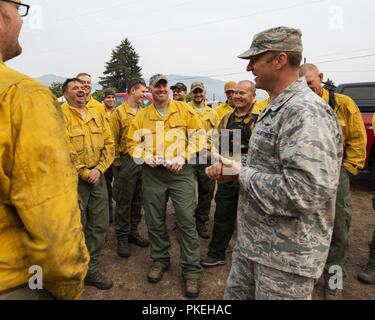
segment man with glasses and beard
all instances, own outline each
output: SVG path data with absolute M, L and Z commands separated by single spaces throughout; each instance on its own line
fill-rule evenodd
M 63 117 L 55 98 L 47 88 L 29 77 L 7 67 L 3 64 L 22 53 L 18 38 L 23 23 L 21 18 L 28 14 L 29 6 L 18 1 L 0 0 L 0 188 L 0 300 L 9 300 L 68 299 L 78 299 L 83 291 L 83 281 L 86 275 L 89 258 L 83 235 L 78 205 L 77 182 L 77 175 L 70 156 L 70 144 L 65 134 Z M 28 283 L 32 275 L 28 273 L 32 266 L 40 268 L 39 284 L 43 289 L 33 290 Z

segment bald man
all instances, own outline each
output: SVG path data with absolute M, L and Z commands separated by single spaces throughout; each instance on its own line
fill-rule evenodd
M 366 150 L 367 140 L 366 131 L 360 111 L 355 102 L 348 96 L 332 92 L 322 87 L 323 75 L 315 65 L 311 64 L 304 64 L 300 70 L 300 76 L 305 78 L 310 89 L 328 103 L 332 108 L 337 116 L 342 130 L 344 149 L 344 155 L 337 194 L 336 205 L 336 210 L 333 235 L 328 258 L 325 268 L 324 275 L 326 283 L 325 295 L 327 300 L 341 300 L 343 288 L 331 288 L 329 285 L 329 278 L 335 274 L 333 267 L 339 267 L 343 272 L 345 279 L 346 275 L 345 265 L 347 260 L 349 231 L 352 217 L 352 210 L 350 188 L 350 176 L 357 175 L 359 169 L 363 169 L 366 158 Z

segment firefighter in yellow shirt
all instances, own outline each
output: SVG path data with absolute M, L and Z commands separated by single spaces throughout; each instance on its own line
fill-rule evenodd
M 85 280 L 85 284 L 97 287 L 98 289 L 105 290 L 110 289 L 113 284 L 111 280 L 107 278 L 98 269 L 100 255 L 105 243 L 109 221 L 108 197 L 104 175 L 108 168 L 112 165 L 114 158 L 114 145 L 108 121 L 104 115 L 93 108 L 86 108 L 86 95 L 84 91 L 83 84 L 79 79 L 75 78 L 66 80 L 63 86 L 63 92 L 69 106 L 69 108 L 63 111 L 65 123 L 66 131 L 69 137 L 76 156 L 75 162 L 79 177 L 78 191 L 82 202 L 82 221 L 84 226 L 86 243 L 90 253 L 90 261 L 88 274 Z
M 234 91 L 236 86 L 236 82 L 232 81 L 229 81 L 231 82 L 226 83 L 224 89 L 227 98 L 226 102 L 218 106 L 215 110 L 219 116 L 219 117 L 220 122 L 226 115 L 233 112 L 235 107 L 233 97 L 234 99 Z
M 105 110 L 105 106 L 98 101 L 92 97 L 92 82 L 91 77 L 92 76 L 87 73 L 79 73 L 75 78 L 79 79 L 83 83 L 86 96 L 86 107 L 89 108 L 93 108 L 100 112 L 108 118 L 108 114 L 106 108 Z M 67 101 L 66 101 L 61 104 L 61 107 L 63 111 L 69 109 L 69 105 Z
M 103 91 L 103 101 L 105 109 L 108 119 L 109 119 L 111 115 L 116 109 L 117 104 L 116 99 L 116 92 L 114 89 L 108 88 Z M 109 223 L 112 224 L 113 222 L 113 202 L 112 185 L 114 177 L 113 174 L 113 166 L 111 166 L 105 173 L 105 177 L 107 188 L 108 193 L 109 213 Z
M 247 81 L 241 81 L 236 85 L 234 96 L 235 110 L 225 116 L 220 123 L 219 130 L 221 139 L 220 153 L 225 157 L 229 158 L 238 156 L 237 160 L 245 159 L 248 153 L 248 145 L 259 116 L 265 105 L 260 105 L 255 101 L 256 91 L 254 83 Z M 226 264 L 226 251 L 234 232 L 237 220 L 237 213 L 240 188 L 239 182 L 232 183 L 218 183 L 218 189 L 215 197 L 216 207 L 212 237 L 208 249 L 207 255 L 201 262 L 204 267 L 212 267 Z M 236 138 L 235 133 L 235 129 L 240 133 L 240 137 Z M 229 146 L 229 150 L 225 150 L 225 146 Z
M 177 101 L 186 102 L 187 94 L 187 89 L 186 85 L 180 82 L 178 82 L 170 88 L 173 94 L 173 100 Z
M 209 219 L 210 210 L 216 182 L 210 179 L 209 179 L 205 173 L 208 164 L 209 156 L 202 159 L 196 159 L 197 163 L 193 165 L 195 175 L 198 185 L 198 203 L 195 212 L 196 224 L 198 233 L 202 238 L 207 239 L 209 238 L 208 230 L 206 224 Z M 205 148 L 209 154 L 211 150 L 211 137 L 217 129 L 219 124 L 219 117 L 215 110 L 212 109 L 206 105 L 206 90 L 204 85 L 201 81 L 197 81 L 192 84 L 191 89 L 192 102 L 190 104 L 197 112 L 200 119 L 207 134 L 207 144 Z
M 129 129 L 128 138 L 129 153 L 137 163 L 144 163 L 142 171 L 143 189 L 143 203 L 149 234 L 151 257 L 154 262 L 148 274 L 148 281 L 155 284 L 161 280 L 164 272 L 169 268 L 170 260 L 169 250 L 170 244 L 166 226 L 166 205 L 169 195 L 172 200 L 175 208 L 178 230 L 178 238 L 181 249 L 181 259 L 182 273 L 185 280 L 185 296 L 190 297 L 197 297 L 199 293 L 199 281 L 202 271 L 200 263 L 200 243 L 194 219 L 195 201 L 195 188 L 193 168 L 185 162 L 202 149 L 200 142 L 207 138 L 201 122 L 196 112 L 187 103 L 170 100 L 168 96 L 168 81 L 166 76 L 158 74 L 150 78 L 150 89 L 153 97 L 154 103 L 138 112 Z
M 83 291 L 83 281 L 86 274 L 89 259 L 81 226 L 77 190 L 77 177 L 69 155 L 69 143 L 64 130 L 62 113 L 57 107 L 57 101 L 47 88 L 34 80 L 5 66 L 3 62 L 10 60 L 21 53 L 18 37 L 22 24 L 21 16 L 27 15 L 28 9 L 26 5 L 0 1 L 0 164 L 0 300 L 31 300 L 56 298 L 61 299 L 78 299 Z M 36 275 L 28 273 L 31 266 L 36 266 L 40 276 L 38 282 L 45 290 L 33 290 L 29 285 L 30 277 Z
M 366 156 L 367 137 L 365 128 L 361 114 L 359 109 L 355 102 L 349 97 L 344 95 L 331 92 L 322 87 L 323 75 L 315 65 L 311 64 L 306 64 L 301 67 L 300 76 L 304 76 L 309 86 L 314 92 L 325 100 L 334 110 L 337 116 L 342 130 L 344 146 L 344 156 L 337 194 L 336 207 L 336 211 L 333 234 L 330 250 L 324 273 L 326 284 L 325 297 L 330 300 L 336 300 L 342 298 L 342 290 L 330 288 L 329 284 L 330 270 L 331 266 L 340 267 L 346 277 L 345 269 L 348 252 L 349 232 L 352 216 L 352 210 L 350 190 L 350 175 L 357 175 L 359 169 L 364 167 Z
M 146 85 L 143 80 L 138 79 L 134 79 L 128 82 L 128 99 L 111 114 L 110 123 L 115 143 L 116 159 L 113 168 L 115 178 L 113 186 L 113 192 L 116 203 L 116 224 L 117 252 L 120 257 L 128 258 L 131 254 L 129 244 L 132 243 L 141 247 L 148 247 L 149 242 L 140 235 L 138 231 L 138 226 L 141 221 L 142 197 L 142 166 L 135 163 L 129 153 L 127 145 L 128 140 L 127 136 L 131 124 L 136 115 L 139 111 L 143 100 L 147 91 Z
M 96 109 L 106 115 L 107 114 L 104 106 L 98 101 L 92 97 L 92 78 L 90 74 L 83 72 L 84 73 L 80 73 L 75 77 L 82 81 L 85 90 L 86 96 L 86 106 L 88 107 L 92 107 Z

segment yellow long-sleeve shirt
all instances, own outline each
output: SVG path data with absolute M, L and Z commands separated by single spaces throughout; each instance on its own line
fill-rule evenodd
M 101 113 L 107 118 L 108 118 L 108 114 L 103 104 L 102 104 L 96 100 L 95 100 L 92 96 L 88 102 L 87 101 L 86 107 L 89 108 L 93 108 Z M 61 108 L 63 111 L 69 109 L 69 105 L 68 102 L 64 102 L 61 106 Z
M 170 100 L 166 115 L 164 117 L 160 115 L 153 104 L 138 112 L 130 127 L 128 134 L 128 146 L 130 155 L 134 158 L 141 158 L 147 162 L 151 157 L 156 156 L 161 157 L 167 160 L 170 160 L 178 156 L 182 156 L 186 159 L 189 160 L 193 154 L 197 153 L 203 149 L 203 145 L 206 140 L 206 133 L 196 111 L 187 103 Z
M 343 167 L 355 176 L 358 172 L 358 169 L 362 169 L 364 166 L 366 158 L 366 154 L 367 138 L 366 131 L 360 110 L 354 101 L 348 96 L 340 94 L 335 94 L 336 106 L 334 110 L 338 118 L 342 130 L 344 146 L 344 154 Z M 329 100 L 329 91 L 324 88 L 322 97 L 328 104 Z
M 220 121 L 228 114 L 232 113 L 234 111 L 234 107 L 230 106 L 228 103 L 228 101 L 226 101 L 226 102 L 216 107 L 215 110 L 217 113 L 219 117 L 219 121 Z
M 0 270 L 0 293 L 13 288 L 26 284 L 31 276 L 28 272 L 30 266 L 36 265 L 43 268 L 43 287 L 60 299 L 74 299 L 79 297 L 83 289 L 83 280 L 87 272 L 89 258 L 83 235 L 78 205 L 77 182 L 77 175 L 69 155 L 69 142 L 65 134 L 62 114 L 55 99 L 48 89 L 32 79 L 0 64 Z
M 106 116 L 107 116 L 107 113 L 105 108 L 103 104 L 98 101 L 91 96 L 90 100 L 87 103 L 87 107 L 92 107 L 96 109 L 102 113 Z
M 127 146 L 128 140 L 127 136 L 131 124 L 137 113 L 140 109 L 138 108 L 134 111 L 130 106 L 127 101 L 120 106 L 111 114 L 110 119 L 110 124 L 115 145 L 115 158 L 118 159 L 122 155 L 126 156 L 129 155 L 128 144 Z
M 114 161 L 115 152 L 113 139 L 108 121 L 101 112 L 96 111 L 94 108 L 86 108 L 87 113 L 85 119 L 83 119 L 81 114 L 74 108 L 69 105 L 69 108 L 64 110 L 63 111 L 65 122 L 66 131 L 72 145 L 78 157 L 77 156 L 76 166 L 80 177 L 83 181 L 87 181 L 91 170 L 97 168 L 103 175 Z
M 220 121 L 219 117 L 216 111 L 206 105 L 205 106 L 202 110 L 198 109 L 194 104 L 195 103 L 191 102 L 191 106 L 197 111 L 197 114 L 202 123 L 207 135 L 207 143 L 206 148 L 207 150 L 211 150 L 212 138 L 212 136 L 216 134 Z

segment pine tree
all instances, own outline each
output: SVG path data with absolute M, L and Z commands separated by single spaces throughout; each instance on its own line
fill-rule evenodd
M 112 52 L 111 60 L 107 62 L 103 77 L 100 77 L 101 81 L 98 83 L 104 88 L 110 88 L 108 87 L 116 88 L 117 92 L 126 92 L 128 81 L 134 78 L 142 78 L 141 72 L 142 68 L 138 66 L 139 56 L 131 45 L 130 41 L 126 37 L 126 39 L 122 41 L 120 45 L 115 48 Z
M 49 88 L 52 92 L 57 98 L 61 97 L 63 94 L 62 89 L 62 85 L 64 84 L 57 82 L 53 82 L 49 87 Z

